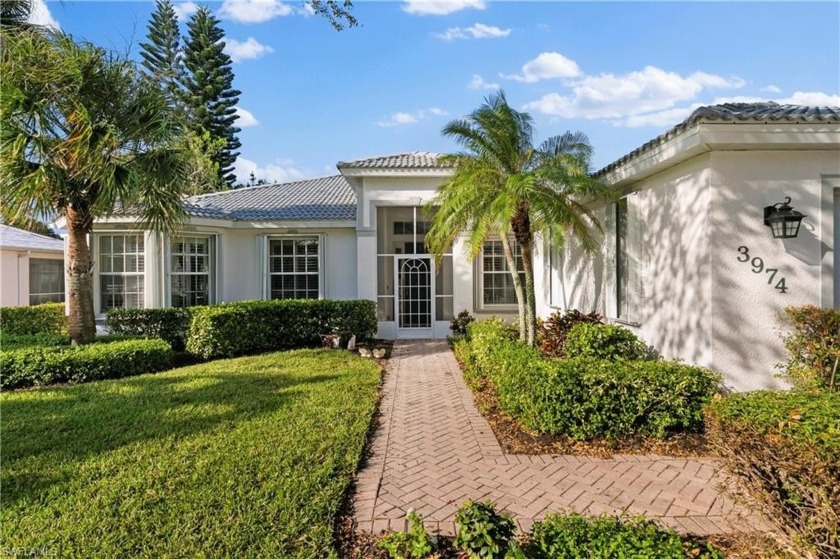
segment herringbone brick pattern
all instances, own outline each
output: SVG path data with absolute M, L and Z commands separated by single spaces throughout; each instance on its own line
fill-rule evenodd
M 627 512 L 658 519 L 661 523 L 687 533 L 700 535 L 762 529 L 766 526 L 742 510 L 720 492 L 721 479 L 712 460 L 646 456 L 617 456 L 610 459 L 562 455 L 505 455 L 487 422 L 478 412 L 451 351 L 444 341 L 416 341 L 396 343 L 385 382 L 379 427 L 372 443 L 372 455 L 357 478 L 354 511 L 359 531 L 405 530 L 405 516 L 411 507 L 421 513 L 428 528 L 444 534 L 454 534 L 454 514 L 465 500 L 491 499 L 515 517 L 524 531 L 548 512 L 564 509 L 590 514 Z

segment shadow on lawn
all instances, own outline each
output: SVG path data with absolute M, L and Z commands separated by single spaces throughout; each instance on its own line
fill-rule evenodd
M 173 446 L 180 439 L 219 428 L 234 428 L 236 423 L 273 412 L 305 396 L 304 385 L 334 381 L 342 377 L 340 373 L 307 375 L 294 372 L 283 374 L 272 368 L 261 373 L 256 365 L 257 372 L 214 372 L 206 374 L 175 372 L 100 383 L 46 390 L 43 398 L 10 399 L 3 402 L 3 505 L 7 506 L 21 498 L 43 495 L 52 484 L 61 482 L 67 463 L 77 462 L 144 440 L 170 441 Z M 37 471 L 28 464 L 16 468 L 19 462 L 34 461 L 38 463 L 43 459 L 60 466 Z

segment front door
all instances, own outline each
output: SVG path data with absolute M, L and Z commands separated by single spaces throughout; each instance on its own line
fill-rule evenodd
M 398 337 L 405 338 L 427 338 L 432 337 L 432 322 L 433 266 L 432 259 L 427 256 L 404 256 L 395 259 L 397 295 L 396 305 L 397 315 Z

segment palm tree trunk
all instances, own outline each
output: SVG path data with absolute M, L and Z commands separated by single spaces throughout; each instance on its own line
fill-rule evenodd
M 536 304 L 534 282 L 533 251 L 533 247 L 532 243 L 525 243 L 521 248 L 525 281 L 524 289 L 525 301 L 525 310 L 527 341 L 528 345 L 532 346 L 536 346 Z
M 74 345 L 93 342 L 95 338 L 95 319 L 93 301 L 92 261 L 87 239 L 91 227 L 90 219 L 74 208 L 67 208 L 66 212 L 68 232 L 68 261 L 67 265 L 68 279 L 68 298 L 69 334 Z
M 524 290 L 517 269 L 514 253 L 510 241 L 506 235 L 501 235 L 500 238 L 508 268 L 511 272 L 513 286 L 517 301 L 518 309 L 519 331 L 519 337 L 520 341 L 526 341 L 527 337 L 526 323 L 526 300 Z

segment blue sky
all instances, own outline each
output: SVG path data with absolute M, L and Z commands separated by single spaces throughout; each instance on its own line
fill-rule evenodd
M 512 104 L 533 114 L 539 140 L 570 129 L 586 131 L 595 148 L 595 167 L 604 166 L 681 121 L 696 106 L 729 100 L 767 99 L 798 104 L 840 105 L 840 3 L 759 3 L 499 2 L 484 0 L 357 2 L 353 10 L 361 26 L 336 33 L 324 19 L 309 15 L 302 4 L 275 0 L 226 0 L 206 3 L 222 18 L 240 95 L 242 154 L 236 168 L 242 181 L 252 169 L 259 178 L 280 181 L 335 173 L 336 161 L 404 151 L 453 151 L 457 147 L 439 133 L 446 122 L 476 108 L 488 94 L 501 86 Z M 150 1 L 103 2 L 66 0 L 39 6 L 34 19 L 53 22 L 68 33 L 136 56 L 154 3 Z M 197 7 L 193 2 L 176 2 L 179 11 L 187 15 Z

